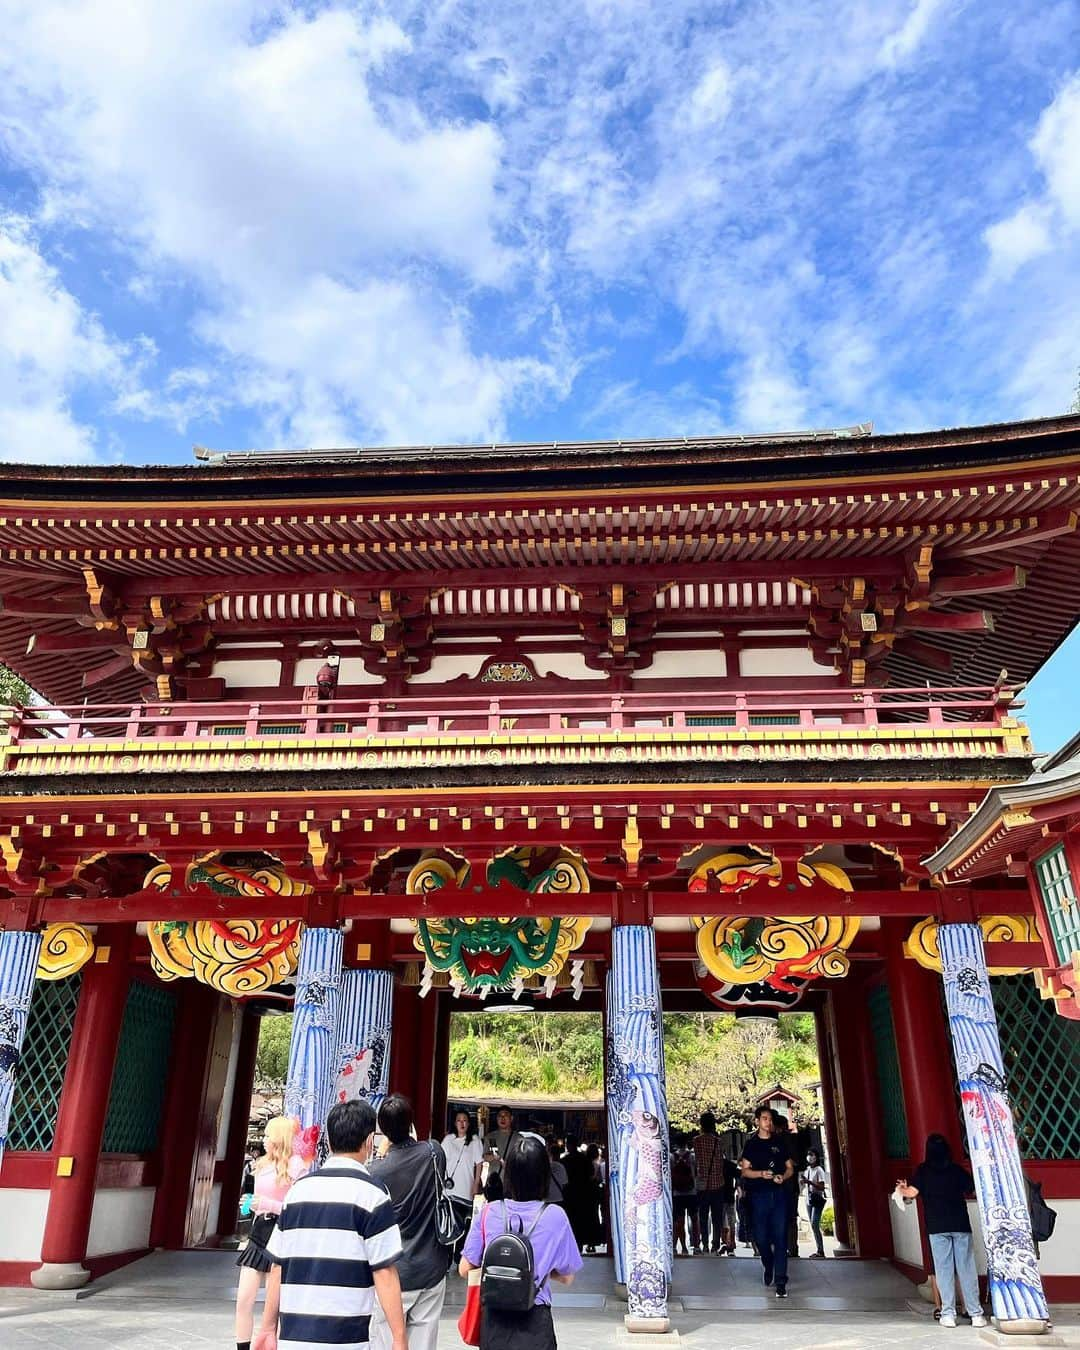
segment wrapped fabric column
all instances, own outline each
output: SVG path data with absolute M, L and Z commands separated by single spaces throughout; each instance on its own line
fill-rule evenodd
M 3 1159 L 13 1102 L 18 1064 L 24 1040 L 42 939 L 41 932 L 0 931 L 0 1166 Z
M 621 1220 L 623 1265 L 628 1298 L 627 1328 L 631 1330 L 664 1331 L 669 1327 L 667 1304 L 672 1259 L 672 1197 L 663 1050 L 662 1019 L 654 931 L 647 925 L 617 925 L 612 932 L 612 987 L 614 1008 L 609 1032 L 608 1109 L 614 1123 L 618 1176 L 612 1200 Z
M 393 1001 L 393 973 L 388 970 L 362 968 L 344 970 L 342 977 L 340 1023 L 335 1101 L 342 1101 L 360 1098 L 367 1100 L 376 1111 L 388 1091 Z
M 336 1083 L 338 1067 L 339 1018 L 343 951 L 343 932 L 336 928 L 307 928 L 302 935 L 297 974 L 293 1024 L 283 1112 L 299 1120 L 301 1127 L 297 1140 L 297 1149 L 306 1161 L 318 1164 L 326 1157 L 325 1122 Z
M 621 1174 L 619 1163 L 619 1129 L 614 1100 L 616 1084 L 616 1061 L 614 1051 L 614 1030 L 617 1018 L 617 993 L 612 971 L 608 969 L 605 982 L 605 1106 L 607 1127 L 608 1197 L 610 1249 L 613 1258 L 616 1283 L 626 1285 L 623 1239 Z
M 988 1280 L 993 1314 L 1002 1332 L 1020 1334 L 1043 1332 L 1049 1315 L 1033 1244 L 1025 1183 L 1009 1100 L 981 930 L 974 924 L 943 923 L 938 932 L 951 1035 L 960 1086 L 965 1123 L 988 1264 Z

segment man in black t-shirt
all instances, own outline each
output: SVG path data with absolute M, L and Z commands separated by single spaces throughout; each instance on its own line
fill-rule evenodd
M 398 1093 L 385 1097 L 378 1111 L 378 1128 L 390 1142 L 386 1153 L 369 1164 L 370 1175 L 387 1188 L 400 1231 L 403 1250 L 397 1262 L 409 1346 L 414 1350 L 436 1350 L 450 1251 L 439 1242 L 436 1227 L 436 1171 L 445 1186 L 445 1156 L 439 1143 L 412 1139 L 413 1115 L 411 1103 Z M 377 1309 L 370 1324 L 371 1350 L 391 1350 L 392 1333 L 384 1316 Z
M 787 1297 L 787 1232 L 788 1206 L 784 1183 L 794 1175 L 794 1169 L 789 1146 L 783 1137 L 775 1133 L 774 1117 L 770 1108 L 761 1105 L 755 1113 L 756 1131 L 745 1143 L 740 1160 L 742 1181 L 751 1196 L 751 1219 L 753 1235 L 763 1265 L 763 1279 L 766 1287 L 775 1283 L 776 1296 L 782 1299 Z

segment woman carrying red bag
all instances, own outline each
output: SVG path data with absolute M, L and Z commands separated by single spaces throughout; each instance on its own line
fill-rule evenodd
M 470 1285 L 466 1310 L 458 1325 L 467 1344 L 478 1344 L 481 1350 L 557 1350 L 551 1307 L 550 1281 L 571 1284 L 583 1261 L 566 1214 L 560 1206 L 546 1204 L 550 1183 L 550 1160 L 545 1142 L 537 1135 L 520 1132 L 508 1151 L 503 1171 L 507 1200 L 485 1206 L 474 1219 L 463 1249 L 459 1272 L 466 1278 L 481 1267 L 486 1244 L 503 1232 L 507 1222 L 520 1221 L 532 1247 L 537 1290 L 534 1305 L 526 1312 L 510 1312 L 480 1306 L 479 1334 L 475 1341 L 475 1311 L 481 1289 Z

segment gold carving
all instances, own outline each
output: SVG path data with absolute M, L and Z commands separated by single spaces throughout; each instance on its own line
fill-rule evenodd
M 1034 919 L 1029 916 L 998 915 L 985 917 L 977 922 L 987 946 L 1003 942 L 1037 943 L 1041 941 Z M 938 922 L 932 917 L 928 917 L 915 924 L 904 945 L 906 955 L 927 969 L 940 974 L 942 969 L 938 940 Z M 992 964 L 992 952 L 987 952 L 988 972 L 992 975 L 1010 975 L 1031 973 L 1035 967 L 1006 967 Z
M 36 975 L 37 979 L 51 981 L 64 979 L 77 972 L 89 962 L 94 952 L 94 939 L 89 930 L 83 926 L 75 923 L 55 923 L 44 927 Z

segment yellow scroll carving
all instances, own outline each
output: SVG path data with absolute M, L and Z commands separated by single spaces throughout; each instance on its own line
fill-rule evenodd
M 75 923 L 54 923 L 45 927 L 42 934 L 42 941 L 36 973 L 37 980 L 58 981 L 76 973 L 91 959 L 95 950 L 93 936 L 87 928 Z

